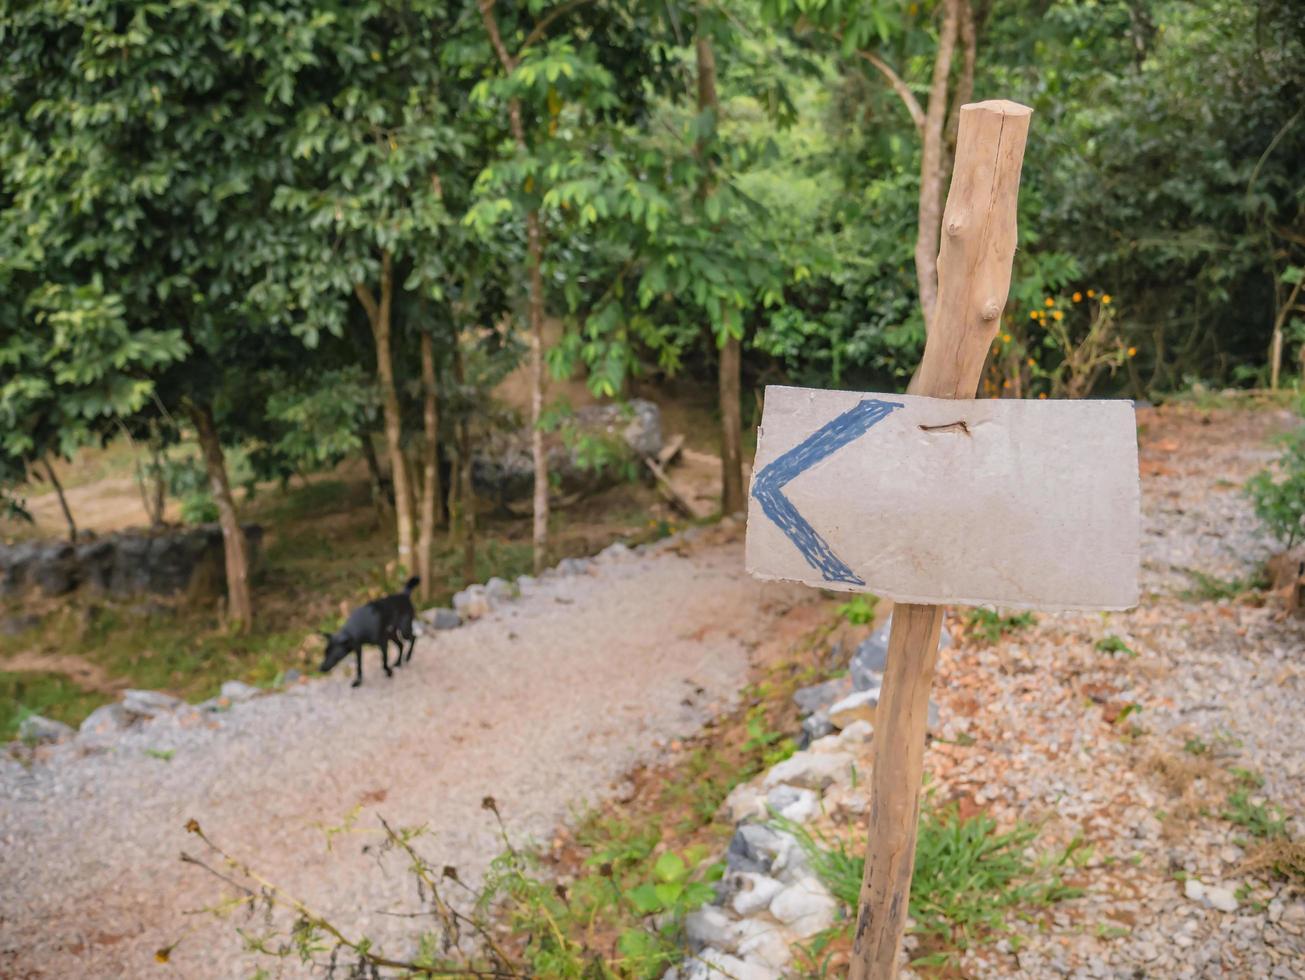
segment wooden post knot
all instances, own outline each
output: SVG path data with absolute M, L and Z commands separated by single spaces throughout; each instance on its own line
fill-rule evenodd
M 991 321 L 997 319 L 1000 315 L 1004 304 L 995 298 L 988 301 L 982 308 L 981 314 L 983 321 Z
M 958 216 L 952 218 L 947 222 L 946 229 L 947 234 L 952 237 L 958 236 L 965 226 L 963 218 Z

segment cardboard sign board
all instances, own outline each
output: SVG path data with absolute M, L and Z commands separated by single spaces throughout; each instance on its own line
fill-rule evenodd
M 771 386 L 767 388 L 750 493 L 746 548 L 748 569 L 754 576 L 843 591 L 866 591 L 904 602 L 1063 610 L 1118 610 L 1137 605 L 1139 560 L 1139 489 L 1135 413 L 1130 401 L 986 400 L 968 401 Z

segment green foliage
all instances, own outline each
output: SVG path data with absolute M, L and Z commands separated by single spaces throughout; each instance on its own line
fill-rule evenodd
M 75 726 L 88 714 L 97 707 L 112 700 L 108 695 L 84 690 L 65 675 L 56 673 L 0 671 L 0 742 L 14 738 L 23 719 L 31 715 L 40 715 Z
M 746 723 L 748 737 L 743 747 L 745 752 L 755 752 L 759 754 L 761 767 L 768 768 L 792 756 L 797 749 L 796 743 L 792 739 L 781 732 L 772 730 L 768 727 L 765 716 L 765 705 L 759 705 L 749 711 Z
M 1256 473 L 1247 483 L 1246 490 L 1253 504 L 1257 516 L 1268 531 L 1289 550 L 1305 536 L 1305 430 L 1298 430 L 1287 437 L 1285 447 L 1275 464 Z
M 1083 842 L 1077 839 L 1061 852 L 1036 863 L 1025 856 L 1038 835 L 1035 828 L 1023 823 L 1001 834 L 992 818 L 984 812 L 963 820 L 953 806 L 941 808 L 924 807 L 919 824 L 909 912 L 915 923 L 912 931 L 948 949 L 961 950 L 997 939 L 1007 930 L 1006 917 L 1020 911 L 1050 905 L 1082 893 L 1063 884 L 1063 868 L 1072 863 Z M 812 870 L 850 911 L 857 908 L 865 861 L 839 841 L 816 840 L 805 828 L 781 819 L 776 824 L 796 837 L 810 859 Z
M 1254 837 L 1261 838 L 1287 837 L 1287 830 L 1285 815 L 1281 809 L 1276 807 L 1272 808 L 1262 802 L 1253 802 L 1249 791 L 1244 788 L 1231 791 L 1225 802 L 1225 807 L 1221 814 L 1224 819 L 1243 828 Z
M 1113 634 L 1110 634 L 1097 641 L 1094 647 L 1097 651 L 1108 653 L 1124 653 L 1131 657 L 1136 657 L 1137 653 L 1131 648 L 1119 637 Z
M 867 625 L 874 622 L 876 605 L 879 597 L 872 595 L 857 595 L 846 603 L 840 604 L 837 608 L 837 612 L 849 625 Z
M 965 614 L 964 623 L 967 635 L 976 636 L 988 644 L 995 644 L 1007 634 L 1036 625 L 1037 619 L 1032 612 L 1024 612 L 1007 615 L 982 607 L 974 607 Z
M 1261 590 L 1267 586 L 1268 582 L 1262 569 L 1244 576 L 1225 579 L 1191 568 L 1180 569 L 1193 580 L 1193 586 L 1179 593 L 1181 597 L 1190 601 L 1224 601 L 1237 599 L 1249 593 Z

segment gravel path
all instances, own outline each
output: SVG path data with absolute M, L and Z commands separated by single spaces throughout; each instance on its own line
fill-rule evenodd
M 1305 831 L 1305 621 L 1284 619 L 1278 604 L 1251 599 L 1208 599 L 1194 593 L 1190 568 L 1223 581 L 1249 580 L 1272 551 L 1240 487 L 1277 452 L 1268 438 L 1293 421 L 1289 413 L 1175 409 L 1139 412 L 1143 485 L 1143 604 L 1129 613 L 1045 615 L 1035 628 L 1014 632 L 993 648 L 966 643 L 941 655 L 937 683 L 947 740 L 933 743 L 925 761 L 945 794 L 967 807 L 987 809 L 1002 823 L 1029 820 L 1042 826 L 1039 850 L 1084 841 L 1069 880 L 1087 890 L 1084 897 L 1059 904 L 1037 923 L 1012 922 L 1018 938 L 969 953 L 960 964 L 964 976 L 1218 978 L 1305 978 L 1305 904 L 1298 886 L 1248 873 L 1242 862 L 1264 842 L 1224 816 L 1240 770 L 1258 774 L 1264 785 L 1239 782 L 1251 802 L 1283 814 L 1297 838 Z M 1132 651 L 1102 651 L 1097 642 L 1114 635 Z
M 419 641 L 412 663 L 388 682 L 370 653 L 363 688 L 350 689 L 348 671 L 241 704 L 218 716 L 184 710 L 128 731 L 106 752 L 88 752 L 78 739 L 25 769 L 8 760 L 0 764 L 0 975 L 7 977 L 135 977 L 164 973 L 193 980 L 251 975 L 234 927 L 258 930 L 260 922 L 226 923 L 184 913 L 217 900 L 219 883 L 176 859 L 179 851 L 200 846 L 182 827 L 193 816 L 211 837 L 342 926 L 394 945 L 415 931 L 411 920 L 379 914 L 411 906 L 410 884 L 401 874 L 385 872 L 347 836 L 328 853 L 324 827 L 339 825 L 356 806 L 365 808 L 356 826 L 374 827 L 369 810 L 400 826 L 427 824 L 434 833 L 424 852 L 473 880 L 501 848 L 480 802 L 492 794 L 517 838 L 543 835 L 610 788 L 630 767 L 655 755 L 661 740 L 688 733 L 732 700 L 748 677 L 750 649 L 772 619 L 805 597 L 790 587 L 759 585 L 744 575 L 740 543 L 726 529 L 687 545 L 675 542 L 596 565 L 585 575 L 547 578 L 525 596 L 470 626 Z M 189 929 L 166 969 L 152 962 L 153 953 Z

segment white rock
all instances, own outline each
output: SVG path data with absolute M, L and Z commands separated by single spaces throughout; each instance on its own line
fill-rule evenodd
M 1238 908 L 1239 904 L 1232 889 L 1221 886 L 1206 887 L 1205 894 L 1205 901 L 1214 908 L 1227 913 L 1235 912 Z
M 735 883 L 739 886 L 732 899 L 731 904 L 735 912 L 741 916 L 751 916 L 769 907 L 772 900 L 784 887 L 782 883 L 771 877 L 751 872 L 738 872 L 733 876 Z
M 833 923 L 837 907 L 836 901 L 818 880 L 813 877 L 806 877 L 785 888 L 775 896 L 770 906 L 770 912 L 778 920 L 789 926 L 800 938 L 808 937 L 830 927 Z
M 689 958 L 674 970 L 667 973 L 665 980 L 732 980 L 776 980 L 780 975 L 778 970 L 768 968 L 756 963 L 747 962 L 715 948 L 706 948 L 694 957 Z
M 515 591 L 512 585 L 500 577 L 494 576 L 485 583 L 485 592 L 493 602 L 507 601 L 515 598 Z
M 768 815 L 766 805 L 766 794 L 755 787 L 745 783 L 734 788 L 722 804 L 722 808 L 731 823 L 738 824 L 750 819 L 764 820 Z
M 738 939 L 737 922 L 729 917 L 725 911 L 716 906 L 706 905 L 689 913 L 684 920 L 685 931 L 689 940 L 697 946 L 712 947 L 729 952 L 737 950 Z
M 175 710 L 185 702 L 181 699 L 158 691 L 130 689 L 124 692 L 122 707 L 131 714 L 152 718 Z
M 844 726 L 838 737 L 839 742 L 845 746 L 849 746 L 867 743 L 871 740 L 873 733 L 873 725 L 867 720 L 855 720 Z
M 782 970 L 791 958 L 790 946 L 794 937 L 774 922 L 759 917 L 746 919 L 738 923 L 738 953 L 745 960 L 755 961 L 761 965 L 776 970 Z
M 855 692 L 832 705 L 829 709 L 830 721 L 839 729 L 845 728 L 855 722 L 860 721 L 873 725 L 881 688 L 875 687 L 867 690 Z
M 797 753 L 773 767 L 764 778 L 763 783 L 768 789 L 783 783 L 819 791 L 837 781 L 846 779 L 853 763 L 852 757 L 845 753 L 827 753 L 823 754 L 804 751 Z
M 474 584 L 453 595 L 452 602 L 455 611 L 463 621 L 472 620 L 484 617 L 492 610 L 492 604 L 484 585 Z
M 236 680 L 223 682 L 219 694 L 233 702 L 245 701 L 257 696 L 261 693 L 260 689 Z
M 806 751 L 818 754 L 840 753 L 844 751 L 844 746 L 838 734 L 832 734 L 813 740 Z
M 820 800 L 814 791 L 783 784 L 773 788 L 766 798 L 767 805 L 785 819 L 801 824 L 805 823 L 819 812 Z

